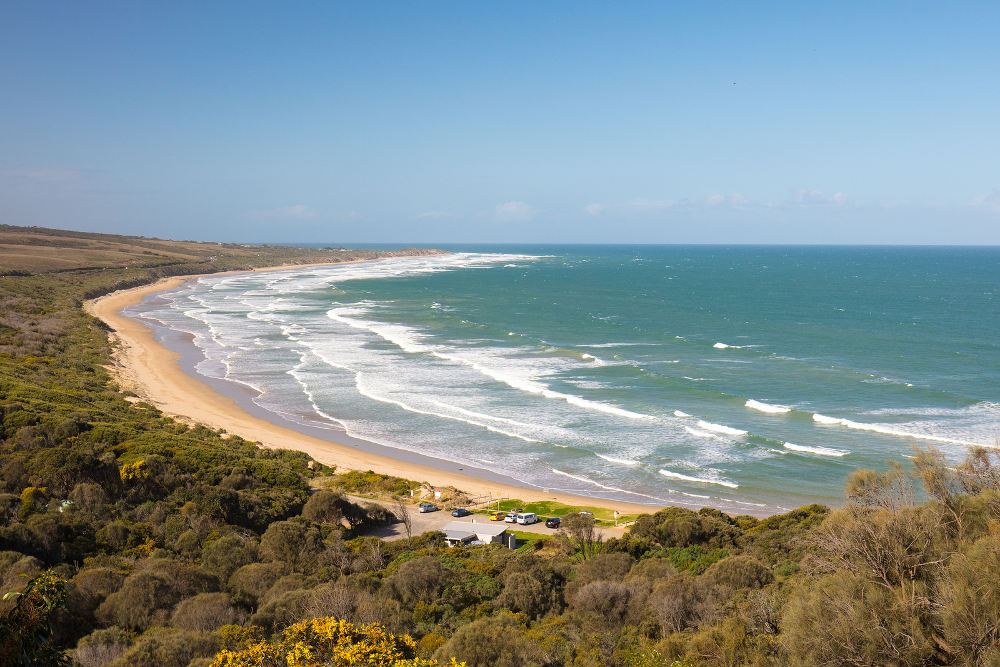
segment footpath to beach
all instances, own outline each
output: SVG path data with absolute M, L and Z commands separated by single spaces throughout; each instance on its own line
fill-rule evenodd
M 114 374 L 120 386 L 170 416 L 234 434 L 267 447 L 303 451 L 321 463 L 337 467 L 338 471 L 369 470 L 443 487 L 452 486 L 472 495 L 497 495 L 529 501 L 554 500 L 568 505 L 605 507 L 625 514 L 654 512 L 658 507 L 647 505 L 593 498 L 507 484 L 425 464 L 405 461 L 364 450 L 362 446 L 353 446 L 305 434 L 250 414 L 234 400 L 217 392 L 205 382 L 187 372 L 180 363 L 180 355 L 159 343 L 149 327 L 120 313 L 123 309 L 140 303 L 147 295 L 179 287 L 185 282 L 200 276 L 180 276 L 163 279 L 153 284 L 115 292 L 84 303 L 86 310 L 110 326 L 116 347 Z M 304 267 L 297 265 L 256 269 L 255 272 Z

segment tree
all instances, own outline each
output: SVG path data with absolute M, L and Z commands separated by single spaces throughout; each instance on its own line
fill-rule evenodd
M 322 490 L 313 494 L 306 503 L 302 511 L 303 516 L 317 523 L 325 523 L 339 525 L 344 517 L 344 505 L 347 501 L 342 494 L 326 490 Z
M 412 518 L 410 514 L 409 507 L 402 496 L 395 496 L 393 500 L 393 512 L 398 520 L 403 524 L 406 534 L 408 544 L 411 540 L 412 534 Z
M 266 559 L 285 562 L 297 571 L 303 571 L 312 570 L 317 556 L 322 549 L 321 535 L 315 526 L 298 521 L 280 521 L 271 524 L 262 536 L 260 548 L 261 555 Z
M 547 607 L 544 597 L 544 590 L 542 584 L 532 576 L 525 572 L 515 571 L 507 577 L 503 591 L 496 599 L 494 604 L 499 607 L 505 607 L 515 612 L 521 612 L 532 618 L 538 618 L 546 611 Z
M 447 572 L 446 568 L 436 559 L 430 556 L 423 556 L 403 563 L 395 573 L 386 581 L 398 599 L 404 603 L 412 605 L 419 601 L 428 602 L 434 601 L 438 596 L 445 583 Z
M 227 581 L 234 571 L 254 561 L 254 551 L 252 547 L 253 543 L 248 546 L 247 541 L 240 538 L 235 535 L 226 535 L 211 542 L 204 547 L 201 558 L 202 566 L 205 570 L 216 575 L 222 582 Z
M 911 665 L 946 664 L 935 645 L 931 629 L 922 622 L 922 605 L 910 596 L 900 598 L 891 590 L 844 570 L 801 583 L 786 606 L 782 618 L 780 640 L 793 664 L 878 665 Z
M 995 660 L 1000 657 L 1000 591 L 996 584 L 997 572 L 1000 572 L 1000 539 L 993 537 L 979 539 L 966 553 L 957 554 L 951 559 L 946 576 L 940 581 L 942 607 L 940 615 L 941 627 L 947 645 L 951 648 L 956 664 L 978 665 L 983 664 L 996 664 Z
M 52 634 L 51 619 L 54 612 L 65 605 L 67 594 L 67 582 L 51 570 L 47 570 L 28 582 L 22 592 L 4 595 L 5 599 L 16 598 L 17 602 L 0 620 L 0 665 L 68 665 L 69 661 L 51 641 Z
M 599 534 L 596 530 L 594 517 L 589 514 L 576 513 L 564 519 L 562 528 L 576 543 L 584 560 L 594 555 L 596 545 L 601 539 Z

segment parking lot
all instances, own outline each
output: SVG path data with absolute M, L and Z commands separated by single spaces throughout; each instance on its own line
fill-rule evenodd
M 416 505 L 408 506 L 412 527 L 412 535 L 416 536 L 429 531 L 442 530 L 445 525 L 452 521 L 493 523 L 486 514 L 475 514 L 461 518 L 452 517 L 451 512 L 443 509 L 435 512 L 419 513 Z M 388 540 L 406 538 L 406 531 L 402 522 L 380 528 L 368 534 Z M 529 525 L 512 524 L 504 523 L 510 530 L 548 535 L 556 534 L 556 530 L 546 527 L 544 523 L 545 517 L 540 517 L 540 522 Z M 618 527 L 601 527 L 596 530 L 605 537 L 620 537 L 624 532 L 624 528 Z M 377 503 L 387 508 L 395 513 L 394 504 L 386 502 L 357 497 L 349 496 L 350 500 L 361 504 L 368 503 Z

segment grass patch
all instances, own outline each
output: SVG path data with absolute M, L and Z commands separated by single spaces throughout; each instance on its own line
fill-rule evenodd
M 534 543 L 540 540 L 547 540 L 552 538 L 552 535 L 541 534 L 537 533 L 522 531 L 508 531 L 513 533 L 518 541 L 518 551 L 525 550 L 525 551 L 532 550 L 534 546 Z
M 516 499 L 501 501 L 500 506 L 500 511 L 509 511 L 520 507 L 522 511 L 535 513 L 543 520 L 549 517 L 560 517 L 577 512 L 584 511 L 592 512 L 598 525 L 605 526 L 615 526 L 614 510 L 595 506 L 587 506 L 569 505 L 555 501 L 545 501 L 527 502 Z M 633 521 L 640 515 L 636 514 L 618 514 L 618 524 Z M 486 514 L 497 509 L 494 503 L 488 508 L 477 510 L 478 513 Z

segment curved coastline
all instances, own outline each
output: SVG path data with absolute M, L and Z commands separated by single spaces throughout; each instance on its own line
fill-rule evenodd
M 472 475 L 464 471 L 468 466 L 389 448 L 338 433 L 335 440 L 304 432 L 310 429 L 290 422 L 288 426 L 280 424 L 274 415 L 267 413 L 267 418 L 254 414 L 232 396 L 221 393 L 207 381 L 185 368 L 181 355 L 158 340 L 155 331 L 144 323 L 121 313 L 124 309 L 138 304 L 152 294 L 179 288 L 186 282 L 206 274 L 166 278 L 152 284 L 119 291 L 85 302 L 86 311 L 109 325 L 118 344 L 113 371 L 121 385 L 170 416 L 224 430 L 266 447 L 303 451 L 321 463 L 336 466 L 338 470 L 375 470 L 382 473 L 426 482 L 434 486 L 453 486 L 473 495 L 498 495 L 530 501 L 553 500 L 570 505 L 600 506 L 626 513 L 649 513 L 663 506 L 578 495 L 525 486 L 482 470 Z M 302 268 L 308 265 L 288 265 L 255 269 L 254 272 Z M 375 449 L 389 450 L 392 454 L 380 453 Z M 307 266 L 337 266 L 333 263 Z

